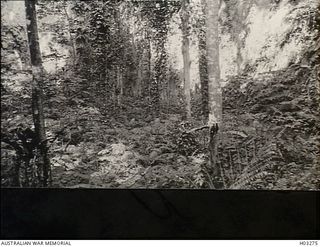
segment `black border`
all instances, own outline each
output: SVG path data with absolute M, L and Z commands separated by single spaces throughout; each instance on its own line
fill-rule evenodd
M 163 239 L 289 239 L 293 240 L 312 239 L 319 239 L 319 192 L 279 191 L 231 191 L 187 190 L 129 190 L 115 189 L 7 189 L 1 188 L 1 239 L 61 239 Z

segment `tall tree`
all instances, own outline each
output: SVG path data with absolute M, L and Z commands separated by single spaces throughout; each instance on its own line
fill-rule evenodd
M 206 36 L 207 58 L 208 84 L 209 108 L 209 117 L 208 122 L 210 138 L 209 147 L 210 163 L 213 168 L 214 172 L 214 176 L 217 180 L 220 177 L 221 173 L 218 162 L 217 157 L 219 138 L 218 134 L 222 124 L 222 91 L 220 83 L 220 76 L 219 53 L 219 30 L 218 26 L 220 1 L 218 0 L 206 0 Z M 218 187 L 218 180 L 215 187 Z
M 153 108 L 154 116 L 158 117 L 160 113 L 160 98 L 161 88 L 164 82 L 166 71 L 167 57 L 167 53 L 165 48 L 166 38 L 168 30 L 168 3 L 161 1 L 158 5 L 158 2 L 153 10 L 153 14 L 151 18 L 151 24 L 156 32 L 154 35 L 155 37 L 154 41 L 156 54 L 155 53 L 154 77 L 151 83 L 150 91 L 151 95 L 151 99 Z
M 36 5 L 36 0 L 25 0 L 27 31 L 32 70 L 33 77 L 32 84 L 32 109 L 34 125 L 35 133 L 37 141 L 39 144 L 39 162 L 38 167 L 40 171 L 39 175 L 43 186 L 45 187 L 48 186 L 50 172 L 50 161 L 48 157 L 45 128 L 45 124 L 43 106 L 43 78 L 44 72 L 41 55 L 39 42 L 37 22 Z
M 209 110 L 208 107 L 208 78 L 207 65 L 206 44 L 206 31 L 205 26 L 206 28 L 205 7 L 205 1 L 207 0 L 201 0 L 201 13 L 202 13 L 199 17 L 198 21 L 199 23 L 198 34 L 199 66 L 199 75 L 201 90 L 202 114 L 204 121 L 204 122 L 208 121 Z
M 189 11 L 189 0 L 183 0 L 182 3 L 181 10 L 181 14 L 182 36 L 182 45 L 183 65 L 184 63 L 183 72 L 184 86 L 185 100 L 186 114 L 186 118 L 189 119 L 191 118 L 191 105 L 190 84 L 190 64 L 189 43 L 189 28 L 190 30 L 189 23 L 189 18 L 190 20 Z

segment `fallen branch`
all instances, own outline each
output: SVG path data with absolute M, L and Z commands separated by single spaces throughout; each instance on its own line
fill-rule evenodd
M 208 128 L 210 127 L 208 125 L 204 125 L 206 126 L 197 127 L 190 130 L 186 131 L 186 133 L 190 133 L 201 130 Z
M 248 136 L 246 133 L 238 131 L 228 131 L 225 133 L 230 134 L 237 135 L 243 137 L 243 138 L 247 138 Z

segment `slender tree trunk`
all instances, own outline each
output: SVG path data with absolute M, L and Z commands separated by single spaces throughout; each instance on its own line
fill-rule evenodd
M 142 81 L 143 80 L 142 75 L 142 64 L 143 54 L 139 56 L 137 52 L 138 47 L 137 46 L 135 41 L 134 38 L 135 33 L 133 31 L 133 35 L 131 37 L 133 48 L 133 60 L 135 61 L 136 67 L 136 80 L 133 89 L 133 95 L 136 97 L 140 96 Z
M 157 118 L 160 114 L 160 100 L 162 87 L 164 83 L 165 76 L 166 56 L 165 45 L 165 41 L 163 37 L 159 37 L 159 38 L 156 42 L 156 52 L 157 54 L 155 60 L 154 73 L 154 77 L 152 81 L 151 82 L 150 95 L 151 93 L 151 102 L 153 109 L 153 116 Z
M 149 68 L 150 70 L 149 63 L 149 41 L 147 33 L 147 31 L 144 35 L 143 48 L 141 56 L 141 86 L 140 90 L 141 92 L 141 96 L 146 97 L 148 96 L 148 91 L 149 77 Z
M 176 82 L 175 78 L 172 73 L 174 72 L 170 72 L 169 76 L 168 77 L 169 85 L 169 89 L 168 87 L 169 93 L 170 103 L 171 105 L 175 105 L 177 101 L 177 95 Z
M 154 78 L 151 84 L 151 103 L 153 106 L 153 117 L 159 117 L 161 110 L 161 103 L 160 99 L 162 92 L 165 88 L 166 83 L 165 83 L 167 71 L 167 54 L 165 44 L 166 44 L 166 40 L 168 29 L 168 18 L 167 14 L 163 11 L 156 12 L 157 25 L 154 26 L 156 31 L 154 35 L 155 46 L 155 50 L 156 56 L 155 54 L 154 73 Z M 160 8 L 167 8 L 167 1 L 159 1 Z
M 141 91 L 143 80 L 143 75 L 142 70 L 143 66 L 142 61 L 143 56 L 141 56 L 141 60 L 140 58 L 138 62 L 137 75 L 136 92 L 136 96 L 141 96 L 141 93 L 142 89 Z
M 151 89 L 152 73 L 152 66 L 151 61 L 152 57 L 151 46 L 151 37 L 149 33 L 148 35 L 148 77 L 147 75 L 148 81 L 147 86 L 148 96 L 150 99 L 151 95 Z
M 210 138 L 209 148 L 210 158 L 210 163 L 214 171 L 214 176 L 216 189 L 220 187 L 220 183 L 219 182 L 221 174 L 219 167 L 217 156 L 219 140 L 219 129 L 221 129 L 222 119 L 222 92 L 220 82 L 219 50 L 219 42 L 218 15 L 219 11 L 220 1 L 216 0 L 206 0 L 206 36 L 207 52 L 208 86 L 209 100 L 209 117 L 208 122 Z
M 181 17 L 182 27 L 182 34 L 183 38 L 182 43 L 182 49 L 184 68 L 183 72 L 184 84 L 185 101 L 186 113 L 186 118 L 189 119 L 191 118 L 191 105 L 190 84 L 190 64 L 189 43 L 189 12 L 188 8 L 189 4 L 189 0 L 183 0 L 182 3 Z
M 40 50 L 38 33 L 35 0 L 25 0 L 26 15 L 27 25 L 27 30 L 31 62 L 33 76 L 32 87 L 32 109 L 35 131 L 39 145 L 40 153 L 39 162 L 40 174 L 42 181 L 42 186 L 48 186 L 50 172 L 50 161 L 48 157 L 47 148 L 45 128 L 44 114 L 43 109 L 43 100 L 42 81 L 44 72 Z
M 201 25 L 204 27 L 199 30 L 198 42 L 199 52 L 199 75 L 200 79 L 201 93 L 202 111 L 203 121 L 206 122 L 208 121 L 209 112 L 208 105 L 208 76 L 207 65 L 206 44 L 206 32 L 205 28 L 206 24 L 205 18 L 204 18 L 200 21 L 202 21 Z M 205 17 L 205 0 L 201 0 L 202 2 L 202 12 Z
M 121 107 L 123 94 L 123 79 L 120 66 L 117 66 L 117 82 L 118 94 L 117 96 L 118 106 Z

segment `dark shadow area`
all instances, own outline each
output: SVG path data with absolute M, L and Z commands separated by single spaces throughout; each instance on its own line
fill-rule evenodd
M 319 198 L 319 192 L 269 191 L 245 191 L 161 190 L 97 190 L 89 189 L 85 190 L 19 189 L 1 189 L 1 239 L 8 239 L 301 239 L 318 239 L 319 233 Z

